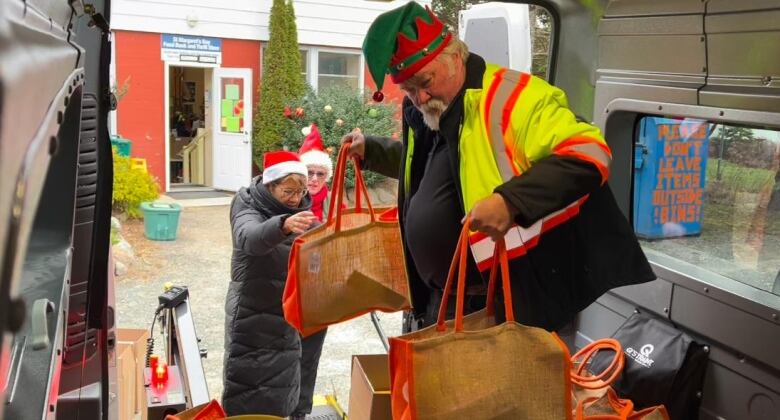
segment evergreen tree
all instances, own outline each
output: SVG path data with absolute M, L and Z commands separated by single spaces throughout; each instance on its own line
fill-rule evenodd
M 300 70 L 300 55 L 297 40 L 297 31 L 292 3 L 284 0 L 274 0 L 269 19 L 269 42 L 264 51 L 262 73 L 260 84 L 259 100 L 256 110 L 254 123 L 253 144 L 254 159 L 257 165 L 262 167 L 262 154 L 267 151 L 281 149 L 284 130 L 287 123 L 284 113 L 285 104 L 302 96 L 305 89 Z
M 289 91 L 291 99 L 296 99 L 302 97 L 306 92 L 306 84 L 301 71 L 302 64 L 299 46 L 298 47 L 296 17 L 292 0 L 288 0 L 289 2 L 286 9 L 287 17 L 285 21 L 288 40 L 285 50 L 288 58 L 285 62 L 287 66 L 286 73 L 289 77 Z
M 468 8 L 470 5 L 482 3 L 486 0 L 433 0 L 431 4 L 431 9 L 453 32 L 457 36 L 459 24 L 459 12 Z

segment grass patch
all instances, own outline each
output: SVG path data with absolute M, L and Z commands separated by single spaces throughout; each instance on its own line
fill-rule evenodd
M 713 185 L 720 184 L 721 187 L 729 191 L 757 193 L 763 190 L 763 188 L 773 185 L 774 181 L 774 172 L 768 169 L 752 168 L 735 164 L 724 160 L 710 158 L 707 164 L 706 184 L 705 188 L 709 188 Z M 720 179 L 718 179 L 718 163 L 720 160 Z

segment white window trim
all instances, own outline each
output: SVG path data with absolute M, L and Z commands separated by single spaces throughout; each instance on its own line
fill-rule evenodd
M 312 57 L 311 51 L 309 47 L 300 47 L 299 45 L 299 50 L 305 52 L 306 58 L 306 71 L 305 78 L 307 83 L 309 83 L 309 79 L 312 72 L 311 63 L 311 55 Z
M 355 55 L 359 56 L 359 64 L 360 68 L 358 76 L 358 81 L 359 91 L 361 95 L 365 93 L 365 60 L 361 50 L 327 47 L 321 47 L 305 45 L 299 46 L 299 50 L 305 52 L 307 60 L 306 65 L 306 81 L 312 88 L 316 92 L 318 92 L 319 64 L 319 53 L 322 52 Z M 264 55 L 268 44 L 266 41 L 261 48 L 260 68 L 262 75 Z M 343 76 L 347 78 L 352 76 Z
M 309 63 L 307 75 L 309 79 L 309 83 L 315 91 L 318 91 L 319 65 L 319 53 L 323 52 L 353 55 L 358 55 L 360 68 L 358 76 L 358 86 L 360 94 L 364 94 L 365 72 L 365 64 L 363 55 L 360 50 L 326 47 L 318 47 L 308 46 L 310 47 L 300 49 L 308 49 L 308 61 Z

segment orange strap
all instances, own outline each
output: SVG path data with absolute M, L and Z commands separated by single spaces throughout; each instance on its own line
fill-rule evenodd
M 351 143 L 347 142 L 342 145 L 339 154 L 334 178 L 332 195 L 329 207 L 328 219 L 326 224 L 331 225 L 335 222 L 335 232 L 341 231 L 341 221 L 343 213 L 343 201 L 346 190 L 345 185 L 347 158 L 347 154 Z M 367 209 L 368 207 L 371 222 L 376 222 L 376 216 L 368 194 L 358 160 L 355 158 L 352 159 L 355 169 L 355 195 L 356 193 L 355 207 L 357 211 L 361 211 L 361 196 L 365 196 Z
M 448 274 L 444 289 L 437 322 L 437 331 L 445 331 L 446 310 L 453 283 L 457 271 L 457 288 L 455 322 L 455 331 L 459 332 L 463 330 L 464 307 L 466 283 L 466 264 L 469 246 L 470 218 L 467 218 L 463 226 L 456 249 Z M 506 320 L 510 322 L 515 322 L 512 301 L 507 252 L 505 243 L 502 238 L 496 245 L 494 253 L 494 261 L 498 260 L 499 264 L 493 264 L 491 271 L 488 287 L 487 306 L 488 314 L 492 314 L 495 291 L 496 274 L 499 266 L 501 271 Z
M 600 399 L 599 397 L 586 398 L 578 403 L 575 409 L 575 420 L 626 420 L 633 419 L 634 409 L 633 401 L 618 398 L 615 392 L 612 388 L 609 388 L 607 392 L 607 400 L 611 407 L 617 414 L 610 415 L 608 414 L 601 414 L 586 416 L 584 412 L 586 406 Z
M 571 357 L 572 364 L 580 363 L 575 372 L 571 372 L 571 381 L 576 385 L 586 389 L 600 389 L 610 385 L 614 382 L 622 371 L 624 366 L 624 355 L 620 344 L 616 339 L 608 338 L 594 341 L 581 349 Z M 615 352 L 615 356 L 609 366 L 599 374 L 587 375 L 583 374 L 588 363 L 595 354 L 601 350 L 611 350 Z

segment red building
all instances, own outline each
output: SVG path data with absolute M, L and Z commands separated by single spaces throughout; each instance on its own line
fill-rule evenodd
M 132 141 L 132 155 L 146 160 L 147 168 L 158 180 L 163 192 L 175 189 L 209 189 L 236 190 L 250 181 L 252 172 L 251 124 L 262 74 L 262 50 L 268 39 L 268 21 L 271 2 L 228 2 L 217 8 L 192 0 L 173 3 L 160 2 L 153 7 L 139 0 L 116 0 L 112 5 L 112 25 L 114 32 L 113 78 L 118 92 L 126 91 L 112 119 L 112 132 Z M 342 0 L 322 0 L 296 4 L 296 15 L 304 76 L 314 89 L 337 83 L 372 91 L 374 87 L 359 49 L 369 25 L 377 15 L 404 2 L 379 3 Z M 401 92 L 390 82 L 385 84 L 386 100 L 400 102 Z

